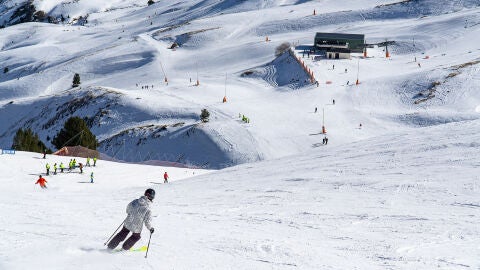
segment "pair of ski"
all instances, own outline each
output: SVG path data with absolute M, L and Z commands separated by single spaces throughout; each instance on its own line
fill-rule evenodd
M 118 248 L 110 251 L 113 253 L 122 252 L 124 251 L 135 252 L 146 252 L 147 250 L 147 246 L 142 246 L 138 248 L 133 248 L 133 247 L 128 250 L 125 250 L 121 248 Z

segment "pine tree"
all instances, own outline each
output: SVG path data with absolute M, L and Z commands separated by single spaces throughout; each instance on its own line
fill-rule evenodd
M 72 88 L 73 87 L 77 87 L 81 84 L 80 79 L 80 75 L 77 73 L 76 72 L 73 78 Z
M 12 148 L 16 150 L 22 151 L 26 151 L 35 152 L 41 153 L 45 151 L 48 153 L 51 153 L 51 150 L 46 147 L 44 143 L 40 140 L 37 134 L 35 133 L 30 129 L 18 129 L 13 139 L 13 141 Z
M 64 126 L 54 138 L 53 137 L 52 144 L 59 149 L 65 146 L 75 146 L 79 145 L 95 150 L 98 143 L 95 135 L 91 132 L 86 123 L 85 120 L 79 117 L 71 117 L 65 122 Z
M 210 112 L 209 114 L 208 110 L 204 109 L 201 110 L 200 118 L 202 122 L 208 122 L 209 120 Z

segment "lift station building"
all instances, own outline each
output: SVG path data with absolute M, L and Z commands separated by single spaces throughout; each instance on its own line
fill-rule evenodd
M 330 59 L 349 59 L 351 53 L 363 53 L 365 46 L 365 35 L 361 34 L 355 34 L 333 33 L 316 33 L 314 43 L 315 50 L 323 51 L 326 53 L 326 57 Z

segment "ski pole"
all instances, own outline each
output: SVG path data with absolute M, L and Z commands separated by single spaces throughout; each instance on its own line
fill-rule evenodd
M 117 228 L 114 232 L 108 239 L 104 244 L 105 245 L 108 243 L 118 230 L 124 223 L 126 221 L 124 220 Z
M 150 235 L 147 247 L 145 258 L 147 258 L 149 247 L 152 234 L 151 232 Z

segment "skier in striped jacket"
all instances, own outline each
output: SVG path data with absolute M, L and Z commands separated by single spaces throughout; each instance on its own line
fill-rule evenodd
M 127 236 L 132 231 L 132 235 L 123 243 L 122 247 L 124 250 L 128 250 L 142 237 L 140 236 L 144 223 L 148 230 L 149 229 L 150 233 L 154 233 L 154 229 L 151 224 L 151 213 L 150 206 L 155 196 L 155 191 L 152 189 L 146 189 L 144 196 L 142 196 L 138 199 L 136 199 L 129 203 L 126 210 L 127 214 L 122 230 L 109 242 L 108 247 L 110 249 L 115 249 Z

